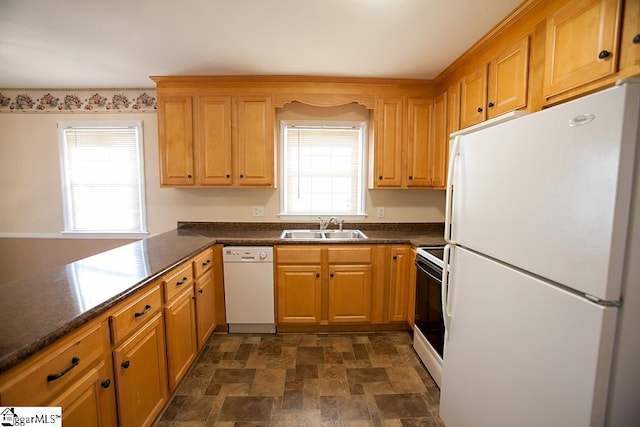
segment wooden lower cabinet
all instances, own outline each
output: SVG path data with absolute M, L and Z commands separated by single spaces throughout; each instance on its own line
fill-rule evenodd
M 118 406 L 119 427 L 138 427 L 151 425 L 168 400 L 167 372 L 165 352 L 164 325 L 162 313 L 157 313 L 148 323 L 135 333 L 121 345 L 114 350 L 114 360 Z
M 112 358 L 108 357 L 91 369 L 76 382 L 70 386 L 59 396 L 47 405 L 50 406 L 59 406 L 63 408 L 62 417 L 62 422 L 65 427 L 104 427 L 117 425 L 115 390 L 115 385 L 113 379 Z
M 338 323 L 368 323 L 371 319 L 371 290 L 372 286 L 370 265 L 335 265 L 329 267 L 328 306 L 329 310 L 328 317 L 329 322 Z
M 168 303 L 165 309 L 166 335 L 166 340 L 168 367 L 169 390 L 173 391 L 177 386 L 195 360 L 197 353 L 196 320 L 195 313 L 195 299 L 193 285 L 191 285 Z
M 407 322 L 411 330 L 413 330 L 415 323 L 415 312 L 416 290 L 416 282 L 417 268 L 415 264 L 417 253 L 416 248 L 411 248 L 409 263 L 408 292 L 407 317 Z
M 196 324 L 198 349 L 203 348 L 207 340 L 214 330 L 216 326 L 215 311 L 215 298 L 214 279 L 213 271 L 209 270 L 200 277 L 196 278 Z
M 388 307 L 389 313 L 389 321 L 406 321 L 408 313 L 409 271 L 410 251 L 408 246 L 395 247 L 395 246 L 391 248 L 389 286 L 389 303 Z
M 322 318 L 321 303 L 322 296 L 321 289 L 321 265 L 285 265 L 276 267 L 277 295 L 278 295 L 277 304 L 277 319 L 278 323 L 312 323 L 319 324 Z

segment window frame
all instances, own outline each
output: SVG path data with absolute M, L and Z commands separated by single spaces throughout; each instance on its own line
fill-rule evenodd
M 144 160 L 144 143 L 143 124 L 141 120 L 119 121 L 92 121 L 61 121 L 57 122 L 61 186 L 63 209 L 64 230 L 60 234 L 69 237 L 104 238 L 139 238 L 148 234 L 146 207 L 146 194 Z M 136 145 L 138 158 L 139 191 L 140 203 L 140 231 L 99 230 L 76 230 L 72 228 L 72 198 L 69 192 L 70 185 L 66 159 L 67 153 L 64 130 L 74 128 L 135 128 L 137 135 L 137 141 Z
M 364 121 L 340 121 L 304 119 L 300 120 L 280 120 L 279 125 L 279 141 L 278 145 L 279 151 L 279 184 L 280 188 L 279 195 L 280 200 L 279 205 L 279 216 L 282 221 L 303 221 L 316 220 L 320 217 L 335 216 L 348 221 L 362 221 L 366 219 L 366 200 L 365 196 L 367 187 L 366 156 L 367 151 L 368 131 L 368 122 Z M 286 175 L 285 170 L 286 166 L 285 161 L 285 136 L 286 128 L 291 126 L 306 127 L 344 127 L 359 128 L 361 132 L 360 140 L 359 167 L 359 175 L 360 187 L 357 192 L 360 200 L 359 212 L 352 214 L 348 214 L 324 212 L 315 214 L 311 214 L 291 213 L 285 212 Z

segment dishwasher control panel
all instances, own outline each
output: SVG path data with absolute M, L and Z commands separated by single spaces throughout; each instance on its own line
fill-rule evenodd
M 273 247 L 254 247 L 240 246 L 236 247 L 230 246 L 228 247 L 224 247 L 223 254 L 223 262 L 273 262 Z

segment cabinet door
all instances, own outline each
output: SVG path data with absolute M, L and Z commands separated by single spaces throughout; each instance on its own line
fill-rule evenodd
M 213 271 L 209 270 L 196 280 L 196 317 L 197 327 L 198 349 L 201 349 L 205 344 L 207 340 L 212 333 L 216 326 L 215 317 L 215 297 L 213 275 Z
M 459 130 L 460 130 L 460 84 L 459 82 L 450 86 L 447 91 L 447 124 L 448 122 L 447 139 L 448 139 L 450 134 Z
M 486 119 L 486 114 L 487 78 L 487 63 L 474 72 L 464 77 L 461 81 L 461 96 L 460 119 L 460 124 L 461 128 L 465 128 L 483 121 Z
M 47 405 L 50 406 L 62 406 L 63 426 L 68 427 L 108 427 L 117 425 L 117 418 L 115 398 L 115 387 L 111 357 L 104 360 L 90 370 L 80 379 L 71 385 L 59 396 Z
M 406 187 L 427 187 L 431 185 L 430 163 L 432 159 L 430 149 L 431 119 L 431 113 L 432 101 L 428 99 L 411 98 L 408 102 L 408 136 L 406 182 Z
M 416 256 L 416 248 L 411 248 L 409 263 L 408 289 L 407 319 L 410 329 L 413 330 L 415 323 L 415 311 L 416 289 L 416 282 L 417 268 L 415 264 Z
M 329 299 L 328 303 L 329 309 L 329 322 L 352 323 L 365 323 L 370 321 L 371 315 L 371 265 L 329 265 Z
M 195 360 L 197 353 L 197 346 L 195 312 L 195 303 L 192 285 L 172 300 L 165 308 L 166 336 L 168 367 L 169 388 L 171 392 L 174 390 L 191 365 Z
M 619 16 L 622 0 L 572 0 L 547 19 L 545 58 L 544 96 L 548 97 L 607 76 L 615 72 L 618 52 L 617 45 L 617 37 L 619 29 Z
M 158 313 L 155 317 L 114 351 L 114 355 L 119 422 L 120 427 L 150 426 L 167 401 L 168 395 L 165 350 L 164 327 L 162 313 Z
M 448 136 L 447 111 L 447 91 L 435 98 L 433 105 L 432 124 L 430 151 L 431 187 L 444 188 L 446 183 L 446 173 L 448 154 L 448 144 L 449 140 Z
M 193 122 L 192 97 L 188 96 L 171 96 L 169 97 L 161 97 L 158 102 L 158 126 L 159 132 L 158 136 L 159 146 L 161 186 L 181 186 L 194 184 Z
M 640 0 L 626 0 L 624 4 L 624 13 L 622 27 L 622 31 L 620 51 L 620 62 L 619 67 L 621 71 L 636 67 L 635 72 L 627 73 L 628 75 L 640 72 L 638 68 L 640 65 Z
M 321 320 L 321 267 L 318 265 L 306 265 L 302 266 L 290 265 L 277 266 L 276 273 L 277 279 L 277 317 L 278 323 L 310 323 L 319 324 Z
M 197 134 L 197 150 L 198 168 L 197 183 L 202 185 L 228 186 L 232 184 L 232 160 L 231 111 L 231 97 L 199 97 L 198 101 Z
M 409 247 L 392 247 L 391 252 L 390 281 L 389 296 L 389 321 L 407 321 L 408 288 L 409 282 L 408 278 L 409 268 Z
M 402 186 L 402 160 L 403 122 L 404 98 L 381 98 L 377 101 L 375 113 L 374 170 L 374 187 L 381 188 L 387 187 L 392 188 Z
M 274 183 L 274 127 L 271 98 L 266 96 L 244 96 L 237 98 L 236 112 L 237 152 L 235 176 L 236 183 L 241 186 L 273 187 Z
M 487 110 L 488 118 L 492 118 L 510 111 L 526 107 L 527 97 L 528 69 L 529 43 L 529 38 L 526 36 L 513 45 L 511 48 L 504 51 L 497 56 L 490 62 L 489 75 L 489 88 Z

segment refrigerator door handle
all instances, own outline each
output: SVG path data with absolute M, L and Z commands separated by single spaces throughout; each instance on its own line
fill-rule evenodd
M 451 317 L 449 298 L 451 290 L 449 287 L 450 274 L 449 273 L 449 266 L 450 254 L 452 247 L 449 243 L 444 247 L 442 277 L 441 284 L 441 294 L 442 312 L 445 329 L 445 335 L 448 339 L 448 332 L 450 327 Z
M 444 238 L 447 243 L 452 244 L 456 244 L 452 239 L 452 234 L 451 227 L 453 211 L 452 207 L 453 197 L 452 197 L 454 169 L 456 158 L 458 155 L 458 150 L 460 138 L 460 134 L 454 138 L 450 154 L 447 174 L 446 191 L 445 218 Z

